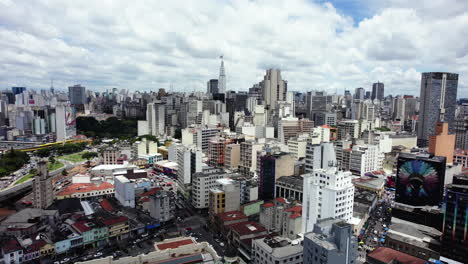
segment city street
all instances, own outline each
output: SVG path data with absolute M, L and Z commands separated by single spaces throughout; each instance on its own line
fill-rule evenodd
M 379 247 L 384 244 L 386 232 L 391 221 L 391 203 L 394 198 L 394 192 L 386 190 L 383 195 L 381 199 L 376 206 L 371 212 L 368 220 L 365 226 L 365 231 L 361 238 L 361 242 L 359 242 L 359 248 L 357 260 L 358 263 L 364 263 L 366 258 L 366 254 Z

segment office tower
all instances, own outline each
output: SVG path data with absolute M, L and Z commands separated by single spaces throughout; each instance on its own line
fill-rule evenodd
M 465 262 L 468 258 L 468 246 L 467 248 L 468 238 L 467 234 L 468 226 L 468 178 L 465 176 L 454 176 L 453 183 L 446 186 L 446 191 L 444 205 L 444 214 L 442 232 L 442 239 L 441 256 L 460 262 Z
M 225 92 L 226 94 L 226 78 L 224 65 L 223 56 L 219 57 L 221 58 L 220 72 L 218 80 L 218 93 L 224 94 Z
M 165 106 L 164 104 L 154 103 L 149 103 L 147 106 L 147 110 L 146 115 L 148 127 L 148 134 L 156 136 L 160 136 L 165 134 Z
M 47 161 L 40 161 L 38 164 L 38 170 L 37 174 L 34 178 L 33 189 L 33 194 L 34 198 L 33 202 L 35 208 L 47 209 L 52 204 L 54 199 L 54 195 L 52 181 L 52 177 L 49 177 L 47 166 Z
M 327 104 L 332 103 L 327 99 L 331 99 L 327 96 L 325 92 L 313 91 L 309 92 L 307 92 L 306 102 L 307 116 L 310 120 L 314 120 L 315 122 L 315 117 L 318 113 L 327 112 Z
M 404 119 L 407 120 L 411 120 L 416 113 L 417 111 L 418 102 L 417 98 L 412 97 L 414 96 L 405 95 L 404 98 L 405 102 L 404 111 Z
M 454 127 L 456 103 L 458 83 L 458 74 L 453 73 L 433 72 L 426 73 L 422 73 L 420 96 L 420 107 L 417 132 L 418 140 L 418 146 L 423 147 L 427 147 L 429 136 L 434 134 L 435 127 L 437 122 L 447 122 L 449 126 L 449 133 L 453 133 Z
M 284 118 L 278 121 L 278 138 L 282 143 L 287 144 L 289 139 L 297 137 L 301 134 L 313 132 L 312 131 L 314 124 L 312 120 L 306 119 L 300 119 L 293 117 L 287 117 L 289 118 Z
M 286 99 L 287 85 L 286 81 L 282 80 L 281 73 L 280 69 L 268 69 L 265 74 L 264 79 L 261 83 L 262 91 L 262 96 L 265 103 L 265 107 L 269 110 L 276 109 L 278 101 L 285 101 Z
M 365 99 L 371 99 L 371 91 L 366 91 L 365 94 Z
M 454 151 L 455 147 L 455 134 L 449 134 L 448 129 L 448 123 L 442 122 L 437 122 L 435 130 L 435 135 L 431 135 L 429 138 L 429 147 L 428 152 L 436 156 L 441 156 L 446 158 L 447 164 L 453 164 Z
M 446 167 L 446 162 L 445 157 L 431 157 L 428 155 L 419 155 L 404 153 L 400 153 L 398 158 L 397 165 L 396 185 L 395 202 L 412 206 L 436 206 L 440 204 L 442 199 Z
M 316 144 L 308 143 L 306 147 L 305 170 L 306 173 L 312 173 L 316 169 L 327 169 L 333 167 L 337 165 L 336 155 L 333 143 L 326 143 Z
M 304 263 L 311 264 L 334 264 L 338 263 L 343 264 L 352 264 L 356 262 L 357 250 L 357 239 L 352 234 L 353 226 L 342 220 L 328 218 L 321 221 L 314 226 L 313 231 L 305 234 L 304 237 Z
M 459 107 L 455 123 L 456 147 L 457 149 L 468 150 L 468 103 L 462 103 Z
M 275 181 L 279 178 L 283 176 L 290 176 L 294 175 L 294 159 L 291 154 L 283 153 L 268 153 L 259 158 L 259 166 L 260 170 L 259 177 L 259 198 L 265 200 L 270 200 L 274 198 L 275 188 Z
M 393 120 L 399 120 L 404 121 L 405 119 L 405 110 L 406 102 L 405 104 L 406 99 L 401 96 L 398 96 L 393 99 L 393 108 L 392 106 L 393 112 Z
M 76 85 L 68 87 L 69 93 L 69 100 L 72 105 L 81 105 L 86 104 L 86 88 L 82 86 L 79 84 Z
M 55 116 L 56 130 L 56 135 L 57 141 L 63 141 L 67 139 L 66 128 L 66 107 L 63 105 L 57 105 L 55 110 L 56 110 Z
M 183 146 L 179 146 L 177 149 L 177 164 L 178 162 L 177 179 L 180 185 L 191 184 L 192 180 L 192 174 L 202 171 L 202 152 L 193 146 L 189 147 Z
M 354 99 L 363 100 L 364 100 L 365 95 L 365 91 L 364 88 L 360 87 L 358 88 L 356 88 L 355 91 Z
M 371 98 L 372 100 L 377 99 L 381 101 L 384 99 L 384 83 L 377 82 L 372 85 L 372 93 Z
M 331 167 L 327 169 L 316 169 L 309 173 L 304 175 L 303 198 L 303 204 L 302 225 L 304 232 L 309 232 L 313 230 L 313 226 L 319 220 L 327 218 L 333 218 L 342 219 L 349 222 L 353 216 L 354 188 L 351 172 L 348 171 L 344 172 L 335 167 Z
M 216 79 L 212 79 L 207 82 L 207 93 L 211 94 L 215 94 L 219 93 L 218 86 L 218 80 Z
M 13 87 L 11 88 L 14 95 L 20 94 L 24 92 L 26 89 L 26 87 Z

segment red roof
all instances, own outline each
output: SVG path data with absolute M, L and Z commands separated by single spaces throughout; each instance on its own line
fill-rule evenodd
M 426 263 L 426 261 L 418 258 L 390 248 L 384 247 L 380 247 L 368 254 L 368 257 L 370 257 L 383 263 L 392 263 L 396 261 L 397 262 L 403 264 L 422 264 Z
M 114 190 L 114 185 L 110 183 L 106 182 L 100 183 L 102 184 L 97 185 L 93 183 L 78 183 L 72 184 L 68 186 L 63 190 L 56 195 L 61 196 L 70 195 L 76 193 L 84 193 L 94 191 L 100 191 L 110 189 Z
M 183 239 L 185 240 L 181 240 L 172 242 L 157 244 L 156 247 L 160 250 L 170 249 L 174 249 L 180 247 L 180 246 L 189 245 L 194 243 L 192 239 Z
M 262 207 L 269 208 L 274 206 L 275 205 L 271 202 L 267 202 L 269 203 L 265 203 L 261 205 Z
M 334 128 L 328 125 L 323 125 L 319 127 L 331 129 Z
M 276 201 L 280 203 L 286 203 L 286 200 L 284 198 L 280 197 L 276 198 L 275 197 L 275 201 Z
M 289 218 L 294 219 L 298 218 L 302 216 L 301 213 L 295 213 L 291 215 L 290 214 Z
M 26 252 L 24 253 L 29 253 L 38 251 L 46 244 L 47 244 L 44 240 L 40 239 L 42 240 L 37 240 L 32 243 L 31 245 L 26 248 Z
M 267 231 L 267 229 L 258 223 L 254 222 L 240 222 L 242 223 L 237 223 L 229 225 L 230 229 L 238 233 L 242 236 L 245 235 L 258 233 Z
M 219 213 L 218 216 L 224 222 L 237 220 L 242 219 L 246 219 L 248 218 L 246 215 L 239 211 L 233 211 L 229 212 Z
M 302 206 L 300 205 L 296 205 L 298 206 L 294 206 L 289 208 L 285 210 L 285 212 L 289 212 L 300 213 L 302 212 Z
M 82 233 L 85 232 L 92 230 L 92 228 L 87 225 L 88 221 L 86 221 L 82 220 L 84 221 L 79 221 L 73 224 L 72 226 Z
M 3 249 L 4 253 L 8 253 L 16 251 L 22 250 L 22 248 L 18 241 L 15 239 L 10 239 L 3 247 Z
M 109 226 L 125 222 L 129 221 L 128 220 L 128 218 L 124 216 L 116 216 L 118 217 L 113 217 L 103 220 L 102 223 L 107 226 Z
M 140 202 L 149 202 L 150 198 L 149 200 L 149 197 L 144 197 L 140 199 Z
M 149 196 L 155 194 L 160 190 L 161 190 L 163 189 L 159 187 L 155 187 L 153 188 L 148 191 L 141 194 L 140 193 L 140 197 Z
M 109 212 L 111 212 L 115 211 L 115 210 L 108 200 L 107 199 L 103 199 L 100 203 L 101 207 L 105 210 Z

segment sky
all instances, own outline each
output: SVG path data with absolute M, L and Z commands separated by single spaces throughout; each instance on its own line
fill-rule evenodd
M 331 1 L 315 0 L 183 0 L 121 1 L 113 0 L 91 1 L 0 0 L 0 88 L 23 86 L 34 88 L 49 88 L 53 79 L 55 89 L 63 89 L 74 84 L 81 84 L 97 92 L 115 87 L 138 91 L 146 91 L 164 88 L 176 92 L 206 91 L 206 81 L 219 76 L 220 55 L 224 56 L 228 90 L 246 90 L 263 79 L 266 68 L 279 68 L 291 91 L 323 90 L 331 93 L 363 87 L 370 91 L 373 82 L 384 82 L 386 94 L 419 94 L 421 72 L 440 71 L 459 73 L 458 97 L 468 97 L 468 3 L 463 0 L 337 0 Z

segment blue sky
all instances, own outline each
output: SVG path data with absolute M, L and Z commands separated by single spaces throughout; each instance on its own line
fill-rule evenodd
M 468 33 L 468 6 L 460 0 L 383 0 L 379 1 L 367 0 L 352 1 L 348 0 L 323 1 L 299 0 L 236 0 L 228 1 L 208 0 L 186 1 L 181 0 L 165 1 L 68 1 L 50 0 L 24 1 L 0 0 L 0 50 L 0 87 L 20 86 L 48 88 L 52 77 L 57 89 L 80 83 L 94 90 L 103 90 L 114 87 L 136 90 L 155 90 L 172 86 L 174 91 L 205 91 L 207 79 L 217 78 L 219 69 L 219 55 L 224 54 L 227 78 L 227 88 L 233 90 L 245 90 L 261 80 L 267 67 L 279 67 L 291 90 L 301 91 L 318 90 L 333 92 L 363 87 L 367 90 L 378 80 L 385 83 L 386 91 L 393 94 L 419 94 L 421 71 L 446 71 L 460 73 L 459 97 L 468 97 L 468 79 L 464 73 L 468 72 L 468 49 L 465 38 Z

